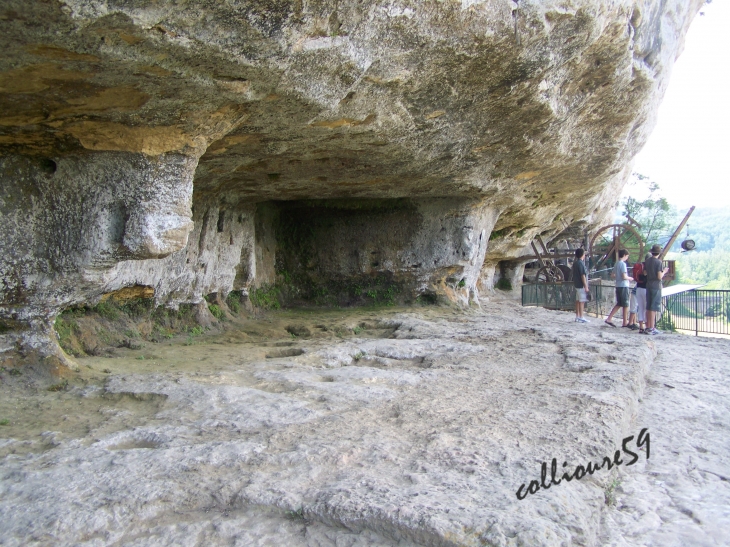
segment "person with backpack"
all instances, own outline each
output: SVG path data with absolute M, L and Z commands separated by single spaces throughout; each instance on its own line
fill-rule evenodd
M 647 280 L 644 268 L 644 263 L 638 263 L 634 265 L 633 276 L 636 281 L 636 293 L 637 315 L 639 326 L 639 333 L 643 335 L 645 331 L 646 313 L 646 284 Z M 644 260 L 651 258 L 651 253 L 647 253 Z
M 576 293 L 575 304 L 575 309 L 576 315 L 575 322 L 584 323 L 588 323 L 588 321 L 584 316 L 585 304 L 588 300 L 589 292 L 589 287 L 587 279 L 587 271 L 583 259 L 585 253 L 584 249 L 580 248 L 575 250 L 575 258 L 572 267 L 572 277 Z
M 637 283 L 634 287 L 630 289 L 630 295 L 629 316 L 628 325 L 625 326 L 632 330 L 643 330 L 643 324 L 641 328 L 637 324 L 638 300 L 637 295 L 638 285 L 638 280 L 643 271 L 643 262 L 638 262 L 633 265 L 631 276 Z

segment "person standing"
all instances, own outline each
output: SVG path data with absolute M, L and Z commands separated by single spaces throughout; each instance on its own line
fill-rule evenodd
M 643 262 L 637 262 L 633 265 L 631 277 L 638 283 L 630 289 L 630 295 L 629 318 L 627 327 L 632 330 L 643 330 L 643 324 L 641 328 L 637 325 L 638 299 L 637 295 L 639 278 L 643 272 Z
M 620 307 L 622 309 L 622 326 L 625 327 L 628 325 L 629 293 L 630 282 L 633 281 L 633 277 L 628 276 L 626 262 L 629 257 L 628 250 L 622 249 L 618 251 L 618 259 L 611 277 L 615 277 L 616 293 L 616 304 L 605 321 L 606 324 L 612 327 L 617 327 L 611 320 Z
M 661 303 L 662 281 L 669 268 L 662 269 L 662 262 L 658 258 L 662 250 L 661 246 L 656 244 L 652 246 L 650 251 L 651 257 L 646 260 L 645 265 L 645 271 L 647 280 L 646 285 L 646 325 L 645 334 L 656 335 L 661 334 L 655 327 L 656 313 L 661 311 Z
M 637 314 L 639 325 L 639 333 L 641 334 L 645 333 L 646 312 L 646 283 L 645 264 L 637 263 L 634 267 L 633 276 L 636 282 L 636 292 Z M 645 261 L 651 258 L 651 254 L 647 253 L 644 260 Z M 640 269 L 636 267 L 640 265 Z
M 589 291 L 589 287 L 587 279 L 587 271 L 583 260 L 585 251 L 581 248 L 575 250 L 575 258 L 572 267 L 572 277 L 574 284 L 576 294 L 575 301 L 576 322 L 585 323 L 589 322 L 584 316 L 585 305 L 588 300 Z

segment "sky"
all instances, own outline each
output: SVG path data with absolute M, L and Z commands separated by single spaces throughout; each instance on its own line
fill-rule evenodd
M 681 212 L 693 205 L 700 207 L 717 207 L 730 208 L 730 107 L 730 0 L 715 0 L 701 9 L 704 15 L 697 15 L 691 25 L 686 38 L 685 49 L 675 63 L 664 99 L 659 108 L 657 124 L 644 148 L 635 158 L 634 171 L 647 176 L 659 185 L 662 195 Z M 636 185 L 627 185 L 623 194 L 641 198 L 646 196 Z

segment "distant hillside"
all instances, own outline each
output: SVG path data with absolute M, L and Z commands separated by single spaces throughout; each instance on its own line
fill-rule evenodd
M 696 208 L 688 223 L 689 229 L 689 238 L 695 241 L 696 251 L 678 253 L 682 249 L 678 246 L 686 237 L 687 230 L 685 229 L 672 249 L 673 253 L 670 257 L 677 259 L 678 282 L 689 283 L 706 284 L 707 289 L 730 289 L 730 208 L 719 209 L 713 208 Z
M 689 238 L 695 241 L 696 247 L 696 251 L 708 251 L 712 249 L 730 251 L 730 208 L 697 208 L 693 213 L 688 222 Z M 685 228 L 679 238 L 677 243 L 673 246 L 672 251 L 678 252 L 681 250 L 679 244 L 686 238 L 687 228 Z M 681 220 L 682 216 L 678 216 L 677 223 Z

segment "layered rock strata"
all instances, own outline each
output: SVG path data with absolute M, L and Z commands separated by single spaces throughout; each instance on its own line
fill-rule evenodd
M 451 2 L 368 1 L 189 3 L 68 0 L 61 2 L 7 1 L 0 12 L 0 34 L 4 55 L 0 62 L 0 277 L 0 314 L 5 332 L 1 347 L 56 352 L 46 335 L 51 320 L 63 307 L 96 302 L 104 293 L 134 284 L 154 288 L 158 304 L 200 303 L 202 295 L 261 287 L 287 279 L 294 299 L 328 294 L 333 302 L 386 283 L 405 300 L 422 295 L 467 302 L 480 290 L 490 289 L 495 271 L 520 281 L 520 261 L 501 264 L 522 255 L 535 234 L 551 239 L 569 226 L 595 226 L 609 213 L 630 168 L 630 160 L 645 142 L 686 29 L 703 1 L 511 2 L 500 0 Z

